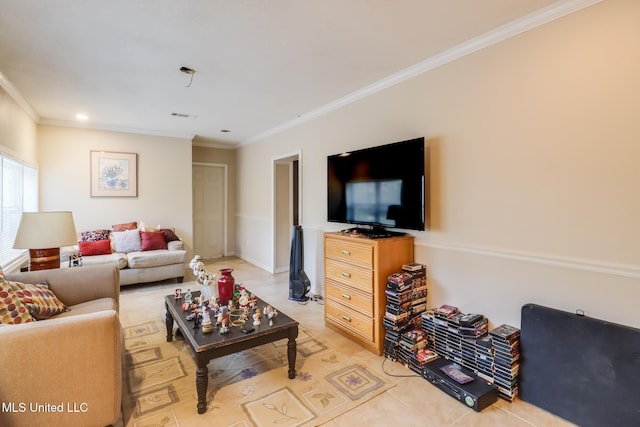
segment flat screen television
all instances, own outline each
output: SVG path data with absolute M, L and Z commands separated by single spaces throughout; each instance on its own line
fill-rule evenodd
M 329 222 L 335 222 L 369 226 L 363 230 L 372 230 L 372 235 L 389 228 L 415 230 L 424 230 L 425 222 L 425 156 L 424 137 L 409 140 L 328 156 L 327 166 L 328 170 L 328 209 L 327 218 Z

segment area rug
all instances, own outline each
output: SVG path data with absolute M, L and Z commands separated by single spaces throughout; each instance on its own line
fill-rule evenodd
M 179 338 L 166 343 L 166 330 L 161 318 L 157 314 L 154 319 L 135 324 L 123 325 L 126 353 L 123 372 L 123 425 L 136 427 L 209 425 L 222 426 L 267 426 L 280 427 L 321 425 L 378 395 L 394 385 L 385 381 L 381 374 L 346 357 L 327 343 L 310 336 L 301 327 L 297 342 L 296 379 L 289 379 L 287 372 L 287 339 L 239 353 L 212 360 L 209 364 L 208 408 L 205 414 L 199 415 L 196 408 L 195 363 L 189 345 Z

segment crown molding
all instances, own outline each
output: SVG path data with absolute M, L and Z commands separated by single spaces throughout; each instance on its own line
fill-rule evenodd
M 385 78 L 289 121 L 261 133 L 241 142 L 239 146 L 251 144 L 321 116 L 407 80 L 488 47 L 520 34 L 598 3 L 604 0 L 561 0 L 549 6 L 510 22 L 502 26 L 448 49 L 414 65 L 404 69 Z
M 31 118 L 35 123 L 39 123 L 41 119 L 40 115 L 35 111 L 22 95 L 4 75 L 0 71 L 0 85 L 7 93 Z
M 228 143 L 212 140 L 206 140 L 200 139 L 197 134 L 192 141 L 192 146 L 196 147 L 211 148 L 224 149 L 229 150 L 233 150 L 238 147 L 233 143 Z
M 136 134 L 154 136 L 166 137 L 193 140 L 195 134 L 191 133 L 169 132 L 148 130 L 103 124 L 60 120 L 50 119 L 42 119 L 37 123 L 40 125 L 45 125 L 93 130 L 109 131 L 114 132 Z

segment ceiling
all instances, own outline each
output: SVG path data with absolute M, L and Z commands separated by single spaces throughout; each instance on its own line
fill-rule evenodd
M 341 0 L 0 0 L 0 84 L 40 123 L 193 138 L 198 143 L 230 147 L 247 144 L 430 68 L 582 7 L 595 2 L 590 0 Z M 88 114 L 88 121 L 77 122 L 76 113 Z M 196 71 L 191 75 L 179 71 L 182 66 Z

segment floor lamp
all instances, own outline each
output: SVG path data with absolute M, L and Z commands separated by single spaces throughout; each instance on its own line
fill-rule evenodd
M 60 268 L 60 247 L 75 245 L 78 240 L 73 219 L 72 213 L 68 211 L 60 211 L 58 212 L 23 212 L 21 220 L 14 243 L 14 249 L 29 249 L 30 255 L 30 270 L 40 270 L 56 268 Z

